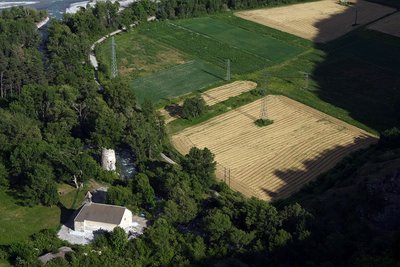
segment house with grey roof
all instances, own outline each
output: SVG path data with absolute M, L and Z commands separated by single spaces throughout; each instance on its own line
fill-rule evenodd
M 74 220 L 74 230 L 81 232 L 102 230 L 111 231 L 118 226 L 124 229 L 129 228 L 132 224 L 132 212 L 125 207 L 112 205 L 89 202 L 83 206 L 77 215 Z

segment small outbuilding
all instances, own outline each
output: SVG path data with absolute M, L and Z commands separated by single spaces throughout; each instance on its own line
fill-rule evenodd
M 74 230 L 79 232 L 92 231 L 102 230 L 111 231 L 118 226 L 124 229 L 129 228 L 132 224 L 132 212 L 125 207 L 105 204 L 95 203 L 91 202 L 84 205 L 81 209 L 77 215 L 74 220 Z

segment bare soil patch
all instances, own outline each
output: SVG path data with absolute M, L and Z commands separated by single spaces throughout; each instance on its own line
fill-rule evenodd
M 320 43 L 324 43 L 337 38 L 351 31 L 359 26 L 364 25 L 388 14 L 395 11 L 395 9 L 385 6 L 361 0 L 356 1 L 348 6 L 342 5 L 335 0 L 326 0 L 322 1 L 298 4 L 287 6 L 272 8 L 237 12 L 235 15 L 248 20 L 292 34 L 307 39 Z M 357 25 L 355 25 L 356 11 L 357 13 Z
M 398 37 L 400 37 L 400 12 L 399 12 L 380 20 L 373 24 L 367 27 L 370 29 L 382 32 L 391 35 Z
M 237 109 L 216 117 L 204 123 L 186 129 L 172 137 L 172 142 L 181 154 L 185 154 L 194 146 L 201 148 L 208 147 L 214 154 L 218 165 L 216 174 L 219 179 L 225 180 L 234 189 L 248 196 L 254 196 L 268 201 L 286 197 L 299 190 L 302 186 L 333 167 L 344 157 L 350 153 L 376 142 L 377 138 L 364 131 L 300 103 L 283 96 L 267 96 L 267 117 L 275 122 L 265 127 L 257 127 L 253 122 L 259 117 L 261 105 L 261 99 Z M 230 179 L 225 178 L 225 168 L 230 169 Z

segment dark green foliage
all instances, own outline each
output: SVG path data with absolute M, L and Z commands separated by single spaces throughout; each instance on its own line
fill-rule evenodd
M 122 186 L 113 186 L 108 189 L 107 194 L 107 203 L 115 205 L 125 206 L 131 203 L 132 201 L 132 193 L 130 189 L 126 187 Z
M 48 52 L 49 86 L 42 82 L 42 65 L 36 57 L 37 38 L 30 23 L 25 29 L 16 22 L 5 22 L 4 26 L 14 23 L 21 34 L 16 35 L 15 45 L 24 45 L 20 53 L 38 64 L 37 70 L 31 70 L 35 77 L 27 77 L 20 73 L 29 70 L 31 66 L 13 59 L 17 54 L 9 51 L 11 28 L 1 33 L 0 41 L 7 49 L 0 52 L 1 69 L 18 74 L 12 82 L 16 86 L 11 88 L 8 73 L 6 94 L 0 113 L 0 185 L 18 192 L 26 204 L 52 205 L 59 201 L 55 182 L 70 182 L 74 174 L 84 181 L 93 178 L 116 182 L 116 174 L 102 171 L 92 154 L 103 146 L 126 145 L 136 154 L 140 172 L 128 182 L 109 187 L 108 201 L 115 204 L 126 205 L 142 210 L 152 218 L 150 225 L 143 235 L 129 242 L 123 229 L 118 228 L 86 247 L 74 246 L 75 252 L 51 263 L 50 266 L 237 266 L 378 266 L 396 266 L 398 251 L 395 246 L 397 235 L 393 232 L 373 238 L 374 233 L 362 219 L 368 219 L 371 211 L 360 204 L 375 200 L 374 195 L 366 195 L 366 199 L 357 199 L 365 196 L 359 192 L 344 190 L 353 180 L 346 180 L 357 171 L 357 167 L 346 162 L 309 188 L 310 200 L 292 204 L 277 206 L 254 198 L 248 199 L 215 181 L 214 173 L 216 165 L 211 151 L 193 148 L 181 161 L 181 166 L 166 165 L 157 161 L 160 152 L 166 147 L 166 135 L 162 120 L 151 103 L 146 101 L 139 107 L 133 94 L 124 83 L 118 80 L 105 84 L 100 94 L 92 79 L 92 71 L 86 61 L 89 44 L 100 35 L 136 20 L 144 22 L 149 15 L 172 19 L 217 12 L 229 8 L 234 9 L 278 4 L 282 1 L 174 1 L 164 0 L 159 2 L 147 1 L 137 2 L 119 16 L 117 4 L 103 3 L 74 15 L 66 15 L 64 22 L 54 22 L 49 30 Z M 33 235 L 31 240 L 2 248 L 16 266 L 35 266 L 39 255 L 54 250 L 63 245 L 50 230 Z M 233 108 L 260 96 L 249 93 L 247 100 L 228 100 Z M 396 144 L 398 129 L 385 134 L 389 144 Z M 389 157 L 394 161 L 397 152 L 393 151 L 375 160 Z M 364 186 L 361 180 L 357 187 L 362 192 L 376 185 Z M 341 186 L 337 192 L 324 192 L 337 183 Z M 219 105 L 213 114 L 228 110 Z M 2 16 L 0 26 L 7 20 Z M 307 206 L 312 213 L 304 209 L 302 205 Z M 378 168 L 370 168 L 366 174 Z M 8 256 L 0 255 L 0 260 Z M 196 119 L 205 119 L 202 115 Z
M 312 219 L 312 215 L 301 207 L 297 202 L 295 204 L 285 207 L 281 213 L 281 217 L 284 230 L 285 228 L 288 232 L 292 233 L 293 237 L 299 240 L 303 240 L 307 239 L 310 235 L 309 227 L 309 223 Z
M 273 123 L 273 121 L 268 119 L 258 119 L 255 121 L 254 122 L 258 127 L 262 127 L 267 126 Z
M 33 264 L 31 263 L 36 263 L 37 261 L 37 257 L 39 256 L 39 252 L 38 251 L 34 249 L 34 245 L 30 242 L 22 242 L 24 243 L 19 243 L 11 245 L 10 249 L 10 253 L 12 261 L 13 261 L 16 266 L 28 266 Z
M 0 14 L 0 75 L 0 99 L 11 98 L 20 94 L 24 85 L 32 83 L 45 84 L 42 58 L 38 50 L 40 38 L 34 23 L 42 19 L 46 16 L 46 12 L 38 12 L 34 10 L 20 7 L 21 8 L 12 8 L 9 10 L 3 10 Z
M 154 191 L 149 182 L 149 178 L 144 174 L 140 173 L 134 177 L 132 183 L 132 189 L 133 197 L 137 202 L 137 206 L 139 207 L 150 208 L 150 209 L 154 207 L 155 205 L 155 196 Z
M 59 199 L 56 185 L 54 181 L 54 175 L 52 170 L 49 166 L 36 164 L 33 168 L 33 172 L 28 174 L 27 180 L 24 189 L 24 196 L 27 200 L 30 205 L 35 205 L 40 203 L 48 206 L 53 205 L 58 203 Z
M 0 187 L 7 188 L 9 184 L 8 176 L 8 172 L 6 168 L 3 163 L 0 162 Z
M 211 185 L 214 181 L 214 172 L 216 167 L 216 163 L 214 160 L 214 156 L 208 148 L 204 148 L 203 150 L 193 147 L 185 157 L 182 163 L 182 166 L 186 172 L 190 174 L 195 179 L 206 188 Z
M 400 128 L 394 127 L 395 128 L 388 129 L 381 133 L 380 140 L 379 144 L 384 147 L 395 148 L 400 146 Z
M 109 241 L 112 248 L 116 253 L 121 255 L 124 254 L 124 249 L 127 245 L 128 241 L 128 239 L 127 235 L 123 229 L 119 227 L 115 227 L 109 238 Z
M 185 99 L 182 108 L 183 116 L 188 119 L 195 118 L 201 115 L 206 109 L 206 104 L 203 98 L 199 95 L 194 97 Z

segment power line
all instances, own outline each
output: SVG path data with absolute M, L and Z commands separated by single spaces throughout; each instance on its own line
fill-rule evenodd
M 230 63 L 230 59 L 227 59 L 227 69 L 226 80 L 229 81 L 231 80 L 231 76 Z
M 268 119 L 267 112 L 267 102 L 266 91 L 265 89 L 261 89 L 261 92 L 260 92 L 262 96 L 261 103 L 260 115 L 260 119 L 264 121 Z
M 301 75 L 302 73 L 305 81 L 305 89 L 308 90 L 309 86 L 309 81 L 310 73 L 306 72 L 301 72 L 300 71 Z
M 112 38 L 111 48 L 112 52 L 111 65 L 111 78 L 116 78 L 118 74 L 117 64 L 116 55 L 116 45 L 114 35 Z

